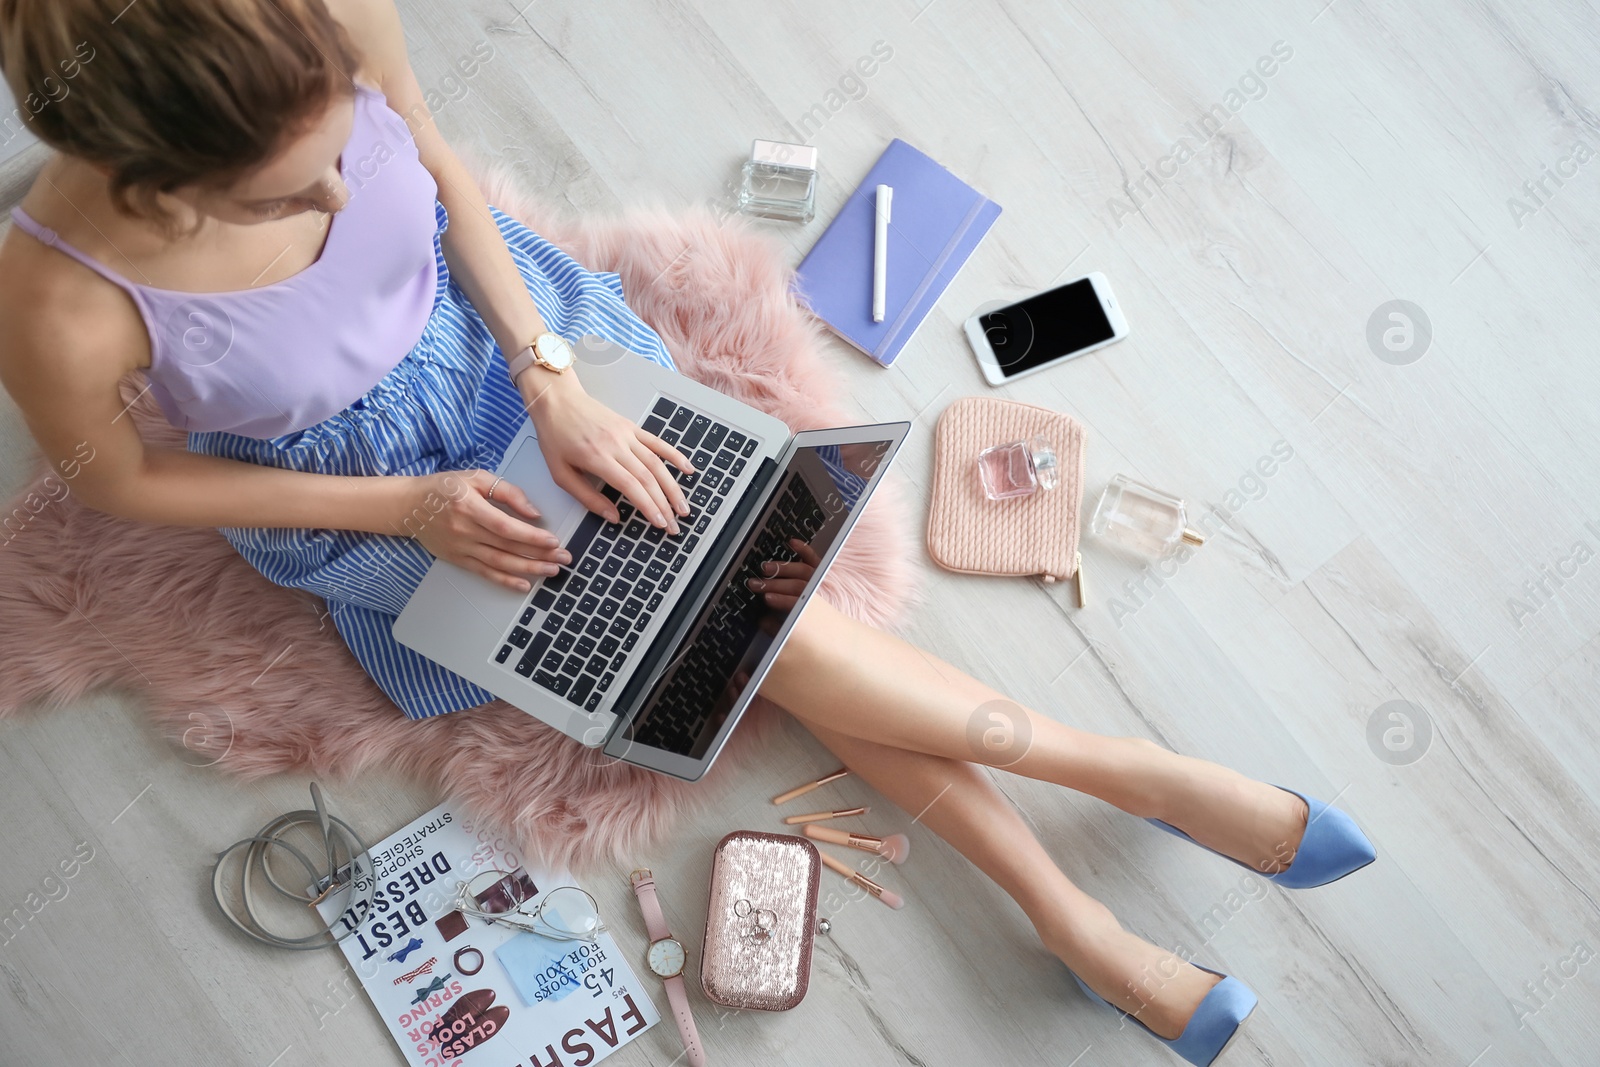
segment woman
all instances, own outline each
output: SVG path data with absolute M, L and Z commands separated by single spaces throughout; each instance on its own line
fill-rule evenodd
M 0 377 L 51 461 L 92 453 L 74 482 L 85 504 L 132 520 L 217 527 L 269 579 L 319 593 L 360 663 L 412 717 L 475 707 L 490 695 L 392 642 L 388 625 L 435 556 L 521 591 L 570 561 L 520 490 L 489 475 L 526 411 L 557 483 L 591 509 L 615 519 L 615 505 L 589 481 L 595 475 L 670 532 L 687 506 L 673 472 L 692 470 L 681 452 L 588 397 L 579 374 L 526 365 L 512 380 L 507 359 L 545 332 L 601 335 L 670 368 L 661 340 L 624 305 L 616 276 L 589 273 L 525 227 L 490 208 L 429 117 L 389 0 L 0 0 L 4 71 L 33 131 L 56 151 L 21 204 L 0 258 Z M 982 683 L 817 601 L 807 609 L 764 688 L 858 774 L 961 851 L 1014 898 L 1086 991 L 1128 1012 L 1192 1063 L 1211 1061 L 1256 1001 L 1246 987 L 1137 939 L 1062 874 L 969 753 L 968 713 L 1003 697 Z M 1095 737 L 1018 708 L 1034 740 L 1010 771 L 1082 790 L 1294 887 L 1323 884 L 1371 861 L 1371 846 L 1342 812 L 1140 740 Z M 137 368 L 172 423 L 191 432 L 184 453 L 145 447 L 125 413 L 117 382 Z M 779 605 L 797 579 L 777 572 L 758 589 Z M 407 516 L 437 511 L 435 518 L 408 530 Z

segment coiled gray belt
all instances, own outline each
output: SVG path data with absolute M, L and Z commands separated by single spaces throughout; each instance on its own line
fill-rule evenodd
M 355 931 L 356 926 L 336 935 L 330 927 L 303 937 L 291 937 L 270 931 L 258 916 L 251 887 L 257 868 L 277 893 L 313 907 L 337 892 L 350 890 L 365 881 L 364 895 L 346 902 L 346 908 L 353 908 L 362 919 L 370 910 L 375 883 L 372 877 L 373 863 L 368 848 L 348 823 L 327 813 L 318 784 L 310 784 L 313 809 L 288 812 L 265 825 L 256 834 L 235 843 L 219 854 L 212 876 L 213 897 L 226 920 L 257 942 L 284 949 L 307 950 L 333 946 Z M 267 861 L 273 848 L 281 849 L 298 860 L 306 875 L 306 884 L 321 888 L 314 896 L 282 886 Z M 289 830 L 306 825 L 314 826 L 323 838 L 327 868 L 320 873 L 307 855 L 281 838 Z M 240 878 L 241 914 L 236 911 L 224 891 L 224 867 L 231 855 L 244 849 Z M 339 880 L 340 867 L 346 868 L 347 880 Z M 341 845 L 345 859 L 340 860 Z

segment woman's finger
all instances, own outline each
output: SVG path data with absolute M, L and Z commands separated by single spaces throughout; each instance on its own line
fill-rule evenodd
M 445 495 L 451 502 L 460 503 L 467 494 L 471 493 L 487 499 L 491 490 L 494 494 L 493 501 L 503 504 L 511 503 L 507 498 L 513 490 L 521 492 L 488 469 L 468 469 L 442 472 L 441 486 Z M 538 518 L 538 513 L 525 496 L 521 496 L 520 505 L 515 507 L 517 511 L 531 518 Z M 522 510 L 525 506 L 531 514 Z
M 502 478 L 490 478 L 490 487 L 493 491 L 492 503 L 507 505 L 511 510 L 521 517 L 531 522 L 540 518 L 541 514 L 520 487 Z
M 480 544 L 470 551 L 469 558 L 476 560 L 491 571 L 496 578 L 509 578 L 522 584 L 511 587 L 525 590 L 530 587 L 527 568 L 530 561 L 525 557 Z M 548 573 L 554 573 L 554 565 L 539 563 L 540 568 L 549 567 Z
M 653 452 L 641 442 L 634 442 L 634 453 L 646 470 L 653 476 L 665 495 L 669 507 L 680 517 L 686 516 L 689 510 L 686 496 L 675 479 L 657 454 Z
M 650 497 L 648 491 L 638 478 L 619 461 L 613 461 L 609 469 L 602 476 L 607 483 L 623 495 L 637 510 L 640 517 L 652 522 L 651 515 L 661 506 Z
M 683 453 L 663 439 L 640 428 L 638 432 L 638 440 L 654 454 L 671 463 L 684 473 L 694 473 L 693 465 Z
M 501 571 L 472 556 L 466 556 L 453 560 L 457 565 L 494 583 L 520 593 L 527 593 L 531 588 L 531 582 L 524 578 Z
M 551 472 L 556 484 L 574 498 L 588 510 L 600 515 L 609 522 L 614 523 L 618 522 L 620 517 L 616 506 L 594 486 L 584 474 L 570 465 L 564 465 L 559 470 L 552 468 Z
M 485 529 L 507 539 L 536 550 L 559 548 L 559 542 L 553 533 L 532 523 L 541 516 L 520 488 L 484 470 L 475 470 L 448 474 L 443 481 L 448 498 L 464 508 L 466 513 Z M 510 514 L 494 506 L 494 502 L 505 503 L 514 510 Z M 487 494 L 492 489 L 496 495 L 491 502 Z
M 480 543 L 494 549 L 526 559 L 528 564 L 522 569 L 523 573 L 553 574 L 560 566 L 571 562 L 571 555 L 563 548 L 555 547 L 547 549 L 532 548 L 509 539 L 500 537 L 485 529 L 482 534 Z
M 689 509 L 686 496 L 673 474 L 668 468 L 661 457 L 644 442 L 635 440 L 632 445 L 634 454 L 660 486 L 667 500 L 669 508 L 680 517 L 687 515 Z
M 653 456 L 647 461 L 639 456 L 630 446 L 629 451 L 616 457 L 618 462 L 630 472 L 648 494 L 654 506 L 650 513 L 656 517 L 651 520 L 657 525 L 663 527 L 676 526 L 676 513 L 675 508 L 651 467 L 652 465 L 664 472 L 664 468 Z
M 789 546 L 800 556 L 800 560 L 813 568 L 820 565 L 820 557 L 813 549 L 810 544 L 798 538 L 794 538 L 789 541 Z
M 760 592 L 776 592 L 790 594 L 796 594 L 803 592 L 809 577 L 792 577 L 790 578 L 754 578 L 747 580 L 747 587 L 753 591 Z
M 808 563 L 792 561 L 767 561 L 761 565 L 761 573 L 768 578 L 799 578 L 804 581 L 815 571 L 815 567 Z
M 536 552 L 548 553 L 560 547 L 559 539 L 550 531 L 522 519 L 509 515 L 497 508 L 484 497 L 473 495 L 477 498 L 468 501 L 466 514 L 486 532 Z
M 676 532 L 676 521 L 664 492 L 641 461 L 631 451 L 615 457 L 614 462 L 621 471 L 625 472 L 631 484 L 631 489 L 612 479 L 607 479 L 613 486 L 625 494 L 645 518 L 653 524 Z
M 768 608 L 777 611 L 786 612 L 793 609 L 798 602 L 798 594 L 788 594 L 768 592 L 763 595 L 764 602 Z

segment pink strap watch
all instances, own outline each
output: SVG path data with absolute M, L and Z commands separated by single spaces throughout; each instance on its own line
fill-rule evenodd
M 686 964 L 686 953 L 682 945 L 670 935 L 656 892 L 653 874 L 649 869 L 635 869 L 629 879 L 639 900 L 650 942 L 645 960 L 651 971 L 663 979 L 669 1004 L 674 1014 L 690 1067 L 703 1067 L 705 1059 L 682 977 Z
M 508 369 L 513 383 L 522 372 L 535 365 L 558 374 L 563 372 L 575 363 L 575 354 L 570 344 L 560 335 L 547 331 L 540 334 L 530 343 L 508 360 Z

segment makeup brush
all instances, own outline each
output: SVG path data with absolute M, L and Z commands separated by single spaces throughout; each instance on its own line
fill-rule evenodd
M 877 854 L 897 865 L 903 863 L 909 854 L 909 840 L 906 835 L 897 833 L 885 838 L 808 824 L 803 827 L 802 832 L 806 837 Z
M 819 854 L 826 865 L 849 881 L 857 885 L 893 909 L 900 910 L 904 905 L 903 898 L 894 892 L 879 885 L 869 878 L 826 853 L 819 850 Z
M 846 817 L 859 816 L 869 813 L 871 808 L 864 806 L 852 808 L 790 816 L 784 819 L 785 824 L 792 825 L 811 823 Z
M 773 805 L 781 805 L 806 793 L 844 777 L 850 773 L 848 768 L 842 767 L 837 770 L 816 780 L 774 797 L 772 801 Z

